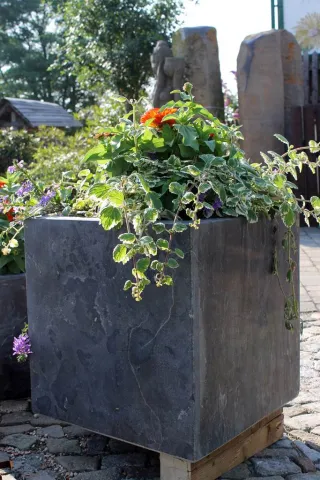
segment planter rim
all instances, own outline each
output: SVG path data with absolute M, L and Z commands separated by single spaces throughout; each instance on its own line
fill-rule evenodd
M 1 274 L 0 277 L 0 282 L 3 281 L 8 280 L 12 281 L 14 280 L 18 280 L 25 276 L 26 275 L 25 272 L 21 272 L 23 273 L 15 274 Z
M 25 221 L 27 222 L 34 221 L 43 219 L 47 220 L 58 221 L 56 220 L 63 221 L 69 221 L 67 220 L 77 221 L 98 222 L 101 220 L 97 217 L 93 217 L 61 216 L 57 215 L 53 216 L 46 215 L 48 216 L 42 216 L 30 218 Z M 221 218 L 217 218 L 201 219 L 201 223 L 208 223 L 226 221 L 232 221 L 236 220 L 241 221 L 245 221 L 248 223 L 245 217 L 225 217 Z M 159 222 L 166 224 L 172 223 L 172 220 L 165 220 L 160 218 L 158 221 Z M 179 223 L 189 224 L 191 222 L 191 218 L 190 220 L 180 220 Z

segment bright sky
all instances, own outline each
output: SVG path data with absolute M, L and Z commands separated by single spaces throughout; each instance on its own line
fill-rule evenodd
M 242 41 L 247 35 L 252 34 L 271 29 L 271 0 L 200 0 L 198 5 L 191 4 L 189 0 L 184 0 L 188 4 L 184 27 L 203 26 L 212 26 L 217 29 L 219 48 L 220 63 L 223 80 L 227 82 L 228 86 L 234 91 L 237 89 L 230 70 L 236 70 L 238 52 Z

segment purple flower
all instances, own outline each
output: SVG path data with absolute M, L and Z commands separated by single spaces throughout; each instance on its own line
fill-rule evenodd
M 49 191 L 44 195 L 42 196 L 39 202 L 39 205 L 44 207 L 45 206 L 49 203 L 52 198 L 56 195 L 56 192 L 54 191 Z
M 217 210 L 222 207 L 223 204 L 220 198 L 218 197 L 217 196 L 213 204 L 212 205 L 213 209 L 216 210 Z
M 25 195 L 25 194 L 30 192 L 33 188 L 33 187 L 32 183 L 28 180 L 29 181 L 24 182 L 18 190 L 17 189 L 16 195 L 19 197 L 21 197 Z
M 14 166 L 9 166 L 7 170 L 10 174 L 14 173 L 16 171 L 16 167 Z
M 18 338 L 14 337 L 13 346 L 13 355 L 17 356 L 18 361 L 21 362 L 25 361 L 31 353 L 33 353 L 31 350 L 30 338 L 29 338 L 28 334 L 21 334 L 17 337 Z

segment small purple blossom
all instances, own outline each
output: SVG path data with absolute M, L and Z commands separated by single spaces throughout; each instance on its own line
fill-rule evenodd
M 23 196 L 31 191 L 32 191 L 33 187 L 32 183 L 28 180 L 29 181 L 24 182 L 18 190 L 17 190 L 16 194 L 18 197 L 22 197 Z
M 213 209 L 216 210 L 217 210 L 222 207 L 223 204 L 220 198 L 218 197 L 217 196 L 213 204 L 212 205 Z
M 39 202 L 39 205 L 43 207 L 47 205 L 50 201 L 56 194 L 56 192 L 54 191 L 49 191 L 44 195 L 42 196 Z
M 22 160 L 17 163 L 17 166 L 14 166 L 16 165 L 9 166 L 7 170 L 10 174 L 14 173 L 17 169 L 18 166 L 19 169 L 23 169 L 24 167 L 24 161 Z
M 29 334 L 23 333 L 18 336 L 19 337 L 14 337 L 13 346 L 13 355 L 17 356 L 19 362 L 25 361 L 28 357 L 28 355 L 32 354 L 31 347 L 30 339 L 28 335 Z
M 15 172 L 16 171 L 16 167 L 14 166 L 9 166 L 7 170 L 9 174 L 10 173 L 11 174 Z

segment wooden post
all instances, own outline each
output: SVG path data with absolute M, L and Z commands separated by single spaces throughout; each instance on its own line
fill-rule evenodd
M 319 85 L 318 81 L 319 69 L 318 53 L 316 50 L 312 55 L 312 103 L 313 105 L 317 105 L 319 100 Z
M 252 456 L 271 445 L 282 437 L 284 429 L 282 409 L 266 417 L 226 444 L 216 450 L 206 457 L 197 462 L 191 462 L 170 456 L 170 455 L 160 453 L 161 476 L 161 480 L 214 480 L 231 469 L 240 464 Z
M 303 65 L 304 85 L 304 103 L 309 105 L 310 101 L 309 84 L 309 77 L 310 79 L 309 70 L 309 53 L 305 50 L 303 57 Z

